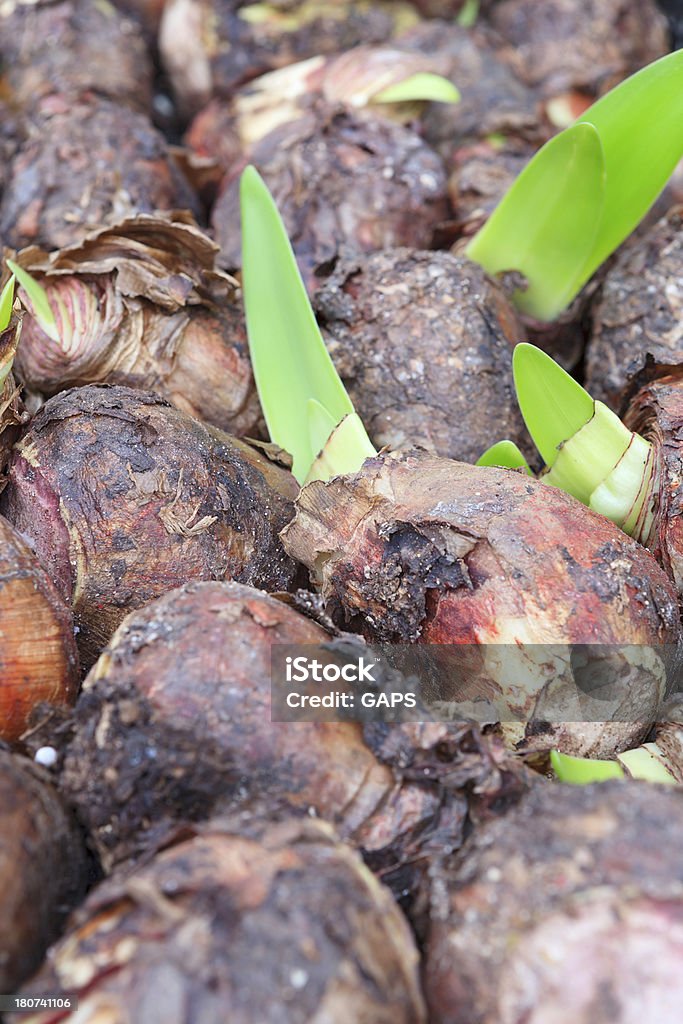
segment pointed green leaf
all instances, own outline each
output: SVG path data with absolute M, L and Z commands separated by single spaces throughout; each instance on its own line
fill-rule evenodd
M 249 166 L 242 175 L 240 190 L 243 241 L 242 248 L 242 280 L 250 350 L 256 383 L 271 440 L 293 456 L 293 474 L 300 482 L 304 480 L 318 451 L 312 448 L 308 416 L 308 402 L 312 399 L 319 403 L 336 424 L 354 410 L 325 347 L 301 278 L 289 240 L 272 196 L 255 168 Z
M 677 780 L 666 765 L 666 758 L 656 743 L 647 743 L 635 749 L 617 754 L 618 761 L 626 770 L 632 778 L 653 783 L 669 785 L 677 785 Z
M 12 260 L 7 259 L 7 265 L 14 275 L 25 292 L 31 304 L 30 311 L 44 332 L 55 342 L 59 342 L 59 335 L 55 318 L 45 291 L 31 275 Z
M 0 332 L 6 330 L 10 322 L 13 306 L 15 277 L 13 274 L 4 287 L 0 296 Z
M 456 103 L 460 101 L 460 94 L 456 87 L 448 79 L 433 73 L 421 72 L 412 75 L 401 81 L 380 91 L 372 96 L 372 103 L 389 103 L 419 101 L 434 101 L 448 103 Z
M 531 344 L 521 343 L 516 346 L 513 355 L 513 371 L 518 403 L 528 430 L 547 466 L 552 466 L 556 458 L 558 447 L 570 438 L 593 417 L 595 409 L 594 401 L 588 393 L 547 354 Z
M 579 287 L 589 279 L 597 268 L 635 228 L 662 190 L 683 154 L 683 51 L 679 50 L 652 63 L 627 79 L 600 99 L 581 115 L 579 124 L 588 123 L 597 129 L 602 145 L 607 179 L 604 208 L 599 230 L 590 255 L 582 271 Z
M 534 476 L 524 456 L 515 443 L 510 440 L 506 439 L 494 444 L 483 453 L 475 464 L 482 467 L 498 467 L 510 469 L 518 469 L 523 468 L 529 476 Z
M 612 778 L 624 778 L 624 770 L 616 761 L 581 758 L 563 754 L 556 750 L 550 752 L 551 765 L 559 781 L 570 784 L 581 785 L 605 781 Z
M 540 320 L 551 320 L 561 312 L 579 290 L 578 282 L 594 248 L 605 197 L 605 165 L 599 134 L 592 125 L 578 124 L 559 134 L 544 146 L 523 170 L 487 222 L 467 246 L 466 254 L 491 274 L 514 270 L 524 275 L 528 282 L 528 289 L 515 292 L 515 302 L 521 310 Z
M 462 27 L 467 28 L 473 27 L 476 23 L 479 14 L 480 0 L 466 0 L 456 19 L 456 23 Z

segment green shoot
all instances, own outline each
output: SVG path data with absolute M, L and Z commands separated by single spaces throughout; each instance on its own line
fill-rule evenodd
M 529 287 L 517 291 L 514 298 L 521 311 L 542 320 L 552 320 L 563 311 L 601 264 L 634 229 L 660 193 L 683 153 L 683 50 L 657 60 L 623 82 L 584 112 L 578 122 L 554 138 L 535 155 L 469 246 L 466 253 L 491 273 L 517 270 L 525 276 Z
M 329 476 L 359 468 L 367 457 L 376 454 L 339 378 L 320 334 L 287 234 L 272 196 L 255 168 L 249 166 L 243 173 L 240 186 L 243 243 L 242 252 L 242 280 L 248 337 L 255 380 L 271 440 L 291 455 L 293 460 L 292 472 L 300 484 L 310 478 L 311 467 L 336 426 L 349 417 L 354 423 L 354 428 L 345 431 L 348 447 L 344 450 L 343 469 L 336 469 L 336 459 L 327 468 Z
M 434 101 L 446 103 L 456 103 L 460 101 L 460 94 L 456 87 L 447 79 L 437 74 L 426 72 L 421 72 L 412 75 L 402 81 L 397 83 L 382 90 L 372 96 L 372 103 L 392 103 L 422 101 Z
M 462 27 L 467 28 L 473 27 L 476 23 L 479 14 L 480 0 L 466 0 L 456 19 L 456 23 Z
M 524 469 L 529 476 L 534 476 L 524 456 L 515 443 L 507 439 L 498 442 L 486 450 L 476 462 L 476 466 L 489 467 L 497 467 L 509 469 Z
M 552 750 L 550 754 L 551 765 L 556 776 L 560 782 L 577 785 L 584 785 L 596 782 L 601 782 L 613 778 L 623 778 L 625 774 L 623 769 L 617 761 L 593 759 L 577 757 L 564 754 L 557 750 Z
M 627 751 L 617 755 L 620 763 L 632 778 L 669 785 L 676 785 L 677 781 L 667 766 L 666 759 L 656 743 L 646 743 L 634 750 Z
M 523 170 L 488 221 L 467 246 L 466 254 L 491 274 L 513 270 L 523 273 L 528 288 L 514 292 L 514 301 L 522 311 L 540 320 L 551 320 L 567 305 L 578 291 L 581 272 L 595 244 L 604 202 L 606 183 L 604 158 L 598 132 L 590 125 L 579 124 L 568 129 L 549 141 Z
M 14 288 L 15 278 L 13 274 L 4 287 L 0 296 L 0 332 L 4 332 L 9 326 L 13 308 L 14 298 Z
M 4 388 L 6 380 L 12 369 L 20 334 L 20 326 L 18 322 L 14 330 L 10 330 L 13 308 L 15 278 L 13 274 L 4 287 L 0 296 L 0 391 Z
M 519 406 L 530 434 L 548 468 L 543 478 L 545 483 L 558 487 L 607 517 L 627 533 L 646 538 L 651 527 L 653 511 L 651 500 L 655 484 L 655 455 L 650 443 L 624 426 L 616 415 L 602 403 L 594 401 L 589 394 L 546 354 L 532 345 L 524 343 L 516 346 L 513 356 L 513 370 Z
M 29 310 L 36 320 L 41 328 L 48 337 L 55 342 L 59 342 L 59 334 L 55 318 L 44 289 L 33 279 L 30 274 L 13 261 L 8 258 L 7 265 L 23 289 L 31 304 Z
M 518 403 L 530 435 L 546 464 L 552 467 L 560 447 L 594 416 L 594 401 L 586 391 L 543 351 L 528 343 L 521 343 L 516 346 L 513 353 L 513 373 Z
M 561 753 L 556 750 L 551 751 L 550 758 L 553 771 L 560 782 L 576 785 L 585 785 L 610 779 L 627 777 L 644 781 L 668 785 L 677 785 L 677 780 L 667 766 L 664 756 L 655 743 L 647 743 L 635 749 L 617 755 L 615 760 L 603 760 L 575 757 Z

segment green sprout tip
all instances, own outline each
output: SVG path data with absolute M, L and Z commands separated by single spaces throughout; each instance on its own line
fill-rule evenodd
M 270 192 L 255 168 L 250 165 L 243 173 L 240 184 L 242 227 L 242 281 L 249 345 L 256 384 L 271 440 L 293 457 L 292 471 L 299 484 L 359 469 L 365 459 L 376 454 L 345 390 L 326 349 L 305 289 L 286 230 Z M 321 461 L 317 458 L 342 422 L 348 424 L 335 439 L 336 450 Z
M 45 291 L 34 279 L 29 273 L 12 260 L 7 259 L 7 265 L 23 289 L 30 303 L 29 310 L 36 320 L 41 328 L 48 337 L 55 342 L 59 342 L 59 334 L 54 314 L 51 308 Z
M 497 442 L 487 449 L 477 460 L 476 465 L 482 467 L 497 467 L 515 470 L 522 469 L 531 477 L 533 474 L 524 456 L 516 444 L 508 439 Z
M 470 242 L 466 253 L 491 273 L 518 271 L 526 280 L 526 288 L 515 291 L 514 301 L 524 313 L 540 320 L 552 321 L 566 308 L 595 271 L 639 223 L 665 185 L 683 154 L 683 50 L 666 55 L 629 77 L 588 108 L 576 122 L 548 142 L 530 161 L 483 227 Z
M 10 323 L 14 301 L 14 291 L 15 277 L 13 273 L 0 293 L 0 332 L 4 332 L 8 327 Z

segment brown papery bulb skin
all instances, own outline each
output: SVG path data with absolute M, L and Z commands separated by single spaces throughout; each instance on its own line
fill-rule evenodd
M 370 1022 L 374 1024 L 425 1024 L 425 1012 L 417 973 L 418 955 L 411 932 L 390 894 L 324 823 L 286 820 L 244 833 L 217 822 L 193 837 L 165 850 L 143 868 L 108 879 L 94 890 L 72 921 L 70 930 L 23 993 L 69 991 L 79 996 L 78 1020 L 190 1024 L 286 1024 Z M 52 1024 L 77 1017 L 49 1012 L 21 1015 L 24 1024 Z
M 27 727 L 34 707 L 43 701 L 62 706 L 75 700 L 79 683 L 79 662 L 74 638 L 73 619 L 70 609 L 25 541 L 4 517 L 0 516 L 0 740 L 16 742 Z
M 239 436 L 258 436 L 262 419 L 250 364 L 243 311 L 235 280 L 214 268 L 218 246 L 198 228 L 189 215 L 177 214 L 136 215 L 110 228 L 97 230 L 76 244 L 49 254 L 31 246 L 18 254 L 18 261 L 44 288 L 57 322 L 58 342 L 48 337 L 30 312 L 23 319 L 22 341 L 15 363 L 18 376 L 29 389 L 50 396 L 66 388 L 107 381 L 158 393 L 186 413 Z M 21 297 L 31 311 L 30 299 L 21 291 Z
M 54 95 L 45 98 L 28 126 L 27 138 L 15 158 L 0 204 L 0 235 L 6 244 L 18 249 L 31 244 L 56 249 L 81 240 L 85 232 L 137 212 L 147 213 L 157 210 L 188 209 L 199 215 L 198 202 L 190 186 L 177 166 L 165 140 L 145 116 L 107 99 L 89 96 L 76 100 Z
M 424 988 L 432 1024 L 604 1024 L 678 1024 L 683 997 L 683 870 L 679 852 L 683 841 L 683 793 L 678 789 L 623 780 L 588 786 L 538 785 L 513 811 L 477 830 L 457 858 L 446 858 L 433 869 L 432 921 L 424 965 Z
M 513 308 L 502 290 L 473 262 L 444 253 L 397 249 L 340 261 L 331 276 L 316 294 L 313 302 L 333 361 L 375 446 L 396 449 L 414 443 L 444 456 L 473 462 L 502 435 L 532 452 L 515 397 L 512 375 L 512 347 L 525 336 Z M 490 409 L 496 408 L 495 424 Z
M 208 817 L 212 812 L 254 799 L 265 800 L 271 809 L 283 804 L 305 813 L 311 808 L 335 824 L 343 838 L 376 853 L 425 826 L 435 814 L 441 797 L 431 784 L 399 786 L 393 771 L 379 761 L 364 740 L 360 725 L 350 722 L 271 722 L 271 648 L 272 644 L 320 645 L 330 638 L 318 624 L 272 597 L 237 583 L 190 583 L 127 617 L 87 678 L 75 712 L 73 737 L 66 751 L 61 784 L 89 832 L 106 869 L 157 844 L 180 822 Z
M 120 13 L 114 5 L 93 3 L 88 0 L 61 0 L 57 3 L 46 0 L 31 3 L 11 2 L 0 9 L 0 50 L 3 55 L 2 86 L 16 108 L 29 112 L 46 95 L 53 93 L 75 97 L 90 90 L 124 105 L 146 112 L 151 108 L 152 86 L 152 62 L 135 23 Z
M 540 6 L 535 0 L 503 0 L 492 5 L 488 16 L 491 24 L 504 40 L 499 52 L 522 81 L 537 89 L 547 99 L 576 90 L 594 96 L 603 94 L 640 68 L 667 53 L 670 48 L 667 22 L 654 0 L 548 0 Z
M 448 216 L 445 169 L 439 156 L 411 129 L 384 119 L 323 107 L 268 133 L 253 146 L 248 160 L 260 171 L 278 206 L 307 286 L 312 291 L 320 281 L 317 271 L 322 274 L 343 250 L 365 253 L 392 247 L 430 248 L 436 226 Z M 220 264 L 228 269 L 241 266 L 239 194 L 239 178 L 243 163 L 227 174 L 212 213 L 215 236 L 221 247 Z
M 26 759 L 0 749 L 0 932 L 3 936 L 0 957 L 0 989 L 4 993 L 14 992 L 38 967 L 49 945 L 59 936 L 66 915 L 84 894 L 88 883 L 88 863 L 83 839 L 72 816 L 65 807 L 45 772 Z
M 432 103 L 427 107 L 421 119 L 421 131 L 425 139 L 441 154 L 450 171 L 462 150 L 487 140 L 526 147 L 540 146 L 548 137 L 551 128 L 544 118 L 538 95 L 518 78 L 496 52 L 495 45 L 499 41 L 480 21 L 473 30 L 437 21 L 427 21 L 405 34 L 398 44 L 404 49 L 432 55 L 445 63 L 443 74 L 458 87 L 462 97 L 457 104 Z
M 676 594 L 665 574 L 647 551 L 607 520 L 563 493 L 517 472 L 469 466 L 415 451 L 369 458 L 358 473 L 306 485 L 298 498 L 296 518 L 282 534 L 287 551 L 310 567 L 329 609 L 339 622 L 361 630 L 368 639 L 399 643 L 530 645 L 566 644 L 643 645 L 676 644 L 681 636 Z M 660 682 L 632 666 L 633 690 L 625 692 L 626 705 L 607 726 L 593 719 L 578 731 L 566 721 L 537 742 L 542 746 L 562 744 L 566 752 L 606 756 L 645 731 L 665 693 Z M 533 719 L 539 692 L 525 692 L 522 712 L 533 728 L 526 740 L 534 743 Z
M 21 427 L 27 422 L 29 415 L 25 409 L 21 394 L 21 388 L 17 383 L 12 370 L 15 364 L 18 344 L 21 337 L 23 316 L 13 311 L 6 329 L 0 332 L 0 374 L 5 377 L 0 386 L 0 471 L 4 471 L 13 445 L 20 436 Z
M 122 387 L 94 385 L 61 393 L 43 406 L 14 450 L 7 487 L 1 498 L 2 511 L 32 543 L 65 600 L 73 606 L 82 660 L 88 668 L 128 611 L 191 579 L 236 579 L 272 590 L 288 589 L 299 575 L 299 568 L 286 555 L 277 534 L 291 518 L 297 487 L 292 477 L 242 442 L 191 419 L 156 396 Z
M 293 0 L 284 10 L 278 2 L 259 4 L 251 17 L 250 4 L 232 0 L 167 0 L 160 29 L 159 45 L 162 64 L 172 84 L 177 102 L 185 115 L 194 114 L 214 96 L 229 98 L 238 86 L 270 70 L 323 54 L 337 54 L 358 45 L 384 42 L 419 21 L 419 16 L 410 3 L 403 0 L 380 0 L 372 3 L 338 0 L 333 4 L 312 0 Z
M 665 368 L 683 364 L 683 321 L 681 317 L 683 302 L 683 205 L 676 205 L 641 237 L 630 241 L 616 256 L 607 272 L 591 312 L 591 332 L 586 353 L 586 387 L 593 396 L 621 413 L 625 395 L 637 385 L 638 375 L 651 360 Z
M 335 55 L 314 57 L 265 74 L 241 87 L 228 100 L 214 99 L 195 116 L 185 136 L 185 144 L 199 157 L 214 160 L 219 177 L 251 152 L 253 146 L 275 129 L 300 118 L 308 111 L 326 104 L 335 109 L 350 109 L 361 115 L 364 110 L 371 117 L 379 116 L 406 124 L 414 121 L 426 103 L 417 101 L 410 103 L 373 103 L 373 97 L 417 74 L 443 74 L 450 65 L 449 59 L 432 50 L 409 49 L 396 44 L 389 46 L 358 46 Z
M 681 492 L 681 480 L 683 473 L 683 449 L 681 441 L 683 434 L 683 368 L 669 368 L 672 372 L 639 389 L 631 399 L 623 420 L 633 430 L 641 434 L 653 443 L 656 452 L 658 476 L 656 481 L 654 526 L 650 536 L 643 539 L 674 582 L 681 602 L 683 602 L 683 496 Z

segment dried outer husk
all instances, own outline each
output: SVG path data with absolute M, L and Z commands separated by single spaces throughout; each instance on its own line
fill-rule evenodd
M 624 779 L 588 786 L 539 785 L 505 816 L 478 829 L 457 857 L 447 857 L 433 869 L 432 920 L 422 976 L 432 1024 L 468 1024 L 493 1021 L 509 1024 L 635 1024 L 639 1021 L 677 1024 L 683 999 L 683 865 L 679 853 L 683 839 L 683 791 Z
M 118 386 L 92 385 L 56 395 L 44 405 L 13 452 L 8 484 L 1 498 L 2 511 L 31 542 L 64 599 L 73 607 L 83 664 L 89 667 L 128 611 L 189 580 L 234 578 L 268 589 L 288 589 L 300 571 L 284 552 L 278 534 L 291 517 L 297 486 L 290 474 L 272 464 L 246 444 L 190 418 L 155 395 Z
M 537 147 L 549 137 L 551 126 L 538 95 L 518 78 L 499 57 L 494 45 L 496 39 L 480 24 L 472 31 L 457 25 L 438 22 L 424 22 L 404 35 L 399 42 L 401 47 L 437 57 L 443 62 L 441 72 L 457 86 L 461 95 L 460 102 L 452 105 L 431 104 L 422 117 L 422 130 L 425 138 L 444 157 L 450 168 L 462 148 L 489 139 Z
M 683 428 L 683 367 L 661 367 L 662 376 L 641 388 L 632 396 L 623 420 L 629 427 L 653 443 L 658 463 L 656 478 L 654 527 L 651 535 L 639 539 L 648 546 L 674 582 L 679 595 L 679 600 L 683 600 L 683 497 L 681 493 L 681 480 L 683 473 L 683 454 L 680 441 Z
M 63 1020 L 192 1024 L 251 1024 L 255 1022 L 348 1024 L 352 1020 L 379 1024 L 424 1024 L 425 1014 L 418 974 L 418 952 L 407 924 L 388 891 L 380 885 L 353 851 L 337 840 L 331 828 L 322 822 L 285 820 L 248 829 L 216 822 L 170 847 L 132 873 L 123 873 L 101 882 L 72 919 L 70 931 L 53 950 L 49 961 L 23 992 L 71 991 L 80 998 L 78 1015 L 49 1012 L 20 1015 L 24 1024 L 55 1024 Z
M 449 196 L 453 212 L 455 233 L 468 241 L 483 225 L 534 154 L 537 147 L 531 143 L 517 140 L 506 141 L 498 137 L 489 138 L 459 147 L 452 155 L 448 185 Z
M 546 749 L 554 745 L 568 753 L 606 757 L 644 735 L 666 693 L 661 661 L 648 645 L 677 645 L 681 636 L 676 596 L 670 581 L 648 552 L 611 523 L 556 489 L 514 472 L 473 467 L 417 451 L 382 455 L 366 461 L 359 473 L 307 485 L 298 497 L 296 517 L 282 534 L 286 550 L 309 567 L 335 620 L 361 630 L 367 638 L 384 642 L 495 645 L 482 653 L 484 672 L 474 693 L 443 692 L 441 702 L 483 699 L 488 687 L 502 695 L 515 720 L 502 723 L 506 737 L 520 749 Z M 546 687 L 546 675 L 532 668 L 525 686 L 507 687 L 495 654 L 507 645 L 529 646 L 532 664 L 536 645 L 608 645 L 630 682 L 607 704 L 587 698 L 563 707 L 563 721 L 551 722 L 556 689 Z
M 263 176 L 279 208 L 306 284 L 313 290 L 317 282 L 316 271 L 335 260 L 343 246 L 354 252 L 368 252 L 402 245 L 429 249 L 436 226 L 447 217 L 446 176 L 442 160 L 412 129 L 381 118 L 324 107 L 272 131 L 253 147 L 250 159 Z M 229 269 L 240 266 L 239 166 L 226 176 L 211 216 L 216 238 L 221 247 L 220 264 Z
M 357 46 L 352 49 L 332 56 L 316 56 L 263 75 L 240 88 L 229 100 L 214 99 L 195 116 L 185 136 L 185 142 L 198 157 L 214 159 L 217 174 L 228 172 L 234 163 L 250 153 L 253 146 L 273 130 L 298 119 L 309 110 L 322 104 L 350 108 L 358 113 L 367 108 L 373 117 L 378 114 L 405 123 L 414 119 L 424 103 L 376 103 L 373 98 L 382 91 L 419 73 L 444 74 L 450 63 L 439 54 L 407 51 L 396 46 Z
M 28 417 L 21 398 L 21 389 L 15 379 L 13 371 L 18 346 L 22 331 L 23 315 L 13 310 L 7 328 L 0 332 L 0 474 L 3 474 L 13 445 L 20 435 L 21 428 L 26 422 Z M 4 476 L 0 476 L 0 490 L 4 485 Z
M 166 0 L 114 0 L 115 6 L 129 16 L 133 18 L 141 24 L 150 38 L 150 42 L 156 43 L 157 36 Z
M 656 726 L 655 744 L 658 757 L 679 785 L 683 785 L 683 696 L 677 692 L 665 705 L 661 710 L 659 720 Z
M 499 765 L 500 753 L 471 738 L 469 727 L 407 726 L 391 740 L 380 727 L 365 738 L 361 724 L 347 721 L 271 723 L 271 648 L 272 644 L 318 645 L 331 641 L 325 630 L 281 601 L 240 583 L 191 583 L 128 615 L 89 674 L 73 717 L 73 735 L 65 750 L 60 785 L 76 808 L 106 870 L 159 844 L 180 822 L 205 818 L 215 812 L 258 801 L 272 813 L 281 806 L 305 815 L 311 811 L 331 821 L 345 839 L 372 855 L 374 868 L 400 878 L 403 889 L 434 829 L 448 832 L 452 843 L 458 842 L 467 806 L 459 793 L 447 799 L 439 775 L 449 773 L 451 790 L 476 781 L 482 794 L 514 791 L 509 771 Z
M 339 0 L 332 4 L 323 0 L 293 0 L 284 6 L 276 1 L 252 4 L 234 0 L 167 0 L 160 29 L 159 44 L 162 63 L 174 89 L 176 100 L 185 115 L 194 114 L 213 97 L 229 98 L 240 85 L 267 72 L 308 58 L 345 51 L 359 44 L 376 44 L 385 42 L 419 21 L 419 15 L 411 4 L 402 0 L 352 0 Z
M 671 366 L 683 364 L 683 204 L 675 206 L 644 235 L 621 250 L 605 275 L 591 314 L 592 327 L 586 354 L 586 386 L 594 397 L 620 412 L 625 392 L 645 365 L 648 357 L 660 364 Z
M 313 300 L 330 354 L 374 445 L 394 449 L 416 444 L 447 457 L 473 462 L 502 435 L 532 452 L 515 396 L 511 362 L 513 345 L 526 337 L 516 314 L 501 288 L 471 261 L 444 253 L 403 249 L 389 249 L 363 257 L 341 259 Z
M 32 246 L 18 254 L 17 263 L 32 274 L 46 291 L 57 320 L 59 342 L 50 339 L 30 313 L 24 317 L 22 341 L 16 363 L 18 375 L 28 388 L 48 396 L 64 389 L 90 383 L 111 382 L 157 392 L 184 412 L 239 436 L 257 434 L 261 416 L 251 370 L 242 308 L 236 282 L 214 266 L 218 246 L 201 231 L 188 214 L 137 214 L 109 228 L 101 228 L 75 244 L 50 254 Z
M 89 90 L 143 112 L 150 111 L 152 91 L 152 62 L 135 22 L 124 16 L 111 3 L 94 3 L 89 0 L 10 0 L 0 7 L 0 50 L 3 59 L 0 87 L 16 109 L 28 114 L 44 96 L 54 93 L 75 98 Z
M 424 18 L 445 19 L 455 18 L 461 13 L 468 0 L 411 0 Z
M 666 20 L 654 0 L 547 0 L 542 5 L 533 0 L 502 0 L 491 6 L 488 16 L 491 25 L 501 36 L 499 55 L 525 83 L 537 89 L 547 99 L 576 91 L 592 96 L 602 95 L 643 66 L 667 53 L 670 47 Z
M 3 993 L 14 992 L 38 967 L 48 947 L 60 934 L 66 915 L 85 893 L 89 879 L 89 869 L 84 842 L 72 814 L 68 812 L 47 774 L 25 758 L 0 749 L 0 925 L 3 946 L 0 950 L 0 988 Z
M 28 125 L 27 138 L 15 156 L 0 206 L 0 236 L 4 244 L 18 249 L 35 244 L 47 249 L 55 249 L 80 242 L 87 231 L 118 221 L 134 214 L 182 208 L 199 215 L 198 200 L 177 165 L 164 138 L 144 115 L 104 98 L 86 95 L 77 100 L 53 94 L 42 100 Z
M 43 701 L 64 706 L 75 701 L 79 684 L 79 663 L 74 637 L 72 613 L 52 583 L 47 573 L 25 541 L 4 517 L 0 516 L 0 739 L 16 743 L 27 728 L 34 708 Z

